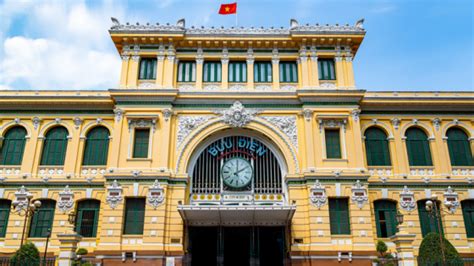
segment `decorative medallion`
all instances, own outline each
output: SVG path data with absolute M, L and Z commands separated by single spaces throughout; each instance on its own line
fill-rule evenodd
M 326 188 L 320 184 L 319 180 L 316 180 L 315 184 L 313 186 L 310 190 L 310 199 L 313 205 L 315 205 L 319 209 L 327 203 L 327 197 L 325 189 Z
M 313 114 L 313 110 L 309 109 L 304 109 L 302 113 L 306 121 L 309 121 L 307 122 L 311 121 L 312 116 Z
M 59 200 L 57 204 L 57 208 L 64 213 L 65 213 L 73 208 L 74 202 L 74 194 L 71 190 L 67 184 L 63 191 L 59 192 Z
M 23 186 L 17 190 L 14 194 L 15 194 L 15 200 L 13 201 L 13 205 L 16 206 L 15 209 L 18 212 L 26 208 L 28 204 L 28 198 L 31 197 L 31 193 L 29 193 L 25 186 Z
M 155 180 L 152 186 L 149 187 L 149 191 L 147 197 L 147 202 L 152 206 L 153 206 L 155 210 L 164 200 L 164 190 L 163 188 L 158 181 L 159 180 Z
M 170 108 L 166 108 L 162 110 L 163 116 L 165 121 L 169 121 L 169 120 L 173 114 L 172 108 L 171 110 Z
M 118 122 L 122 119 L 123 115 L 125 112 L 123 110 L 119 108 L 115 108 L 113 111 L 115 115 L 115 120 Z
M 358 179 L 355 184 L 352 187 L 352 201 L 357 204 L 358 208 L 362 208 L 364 204 L 368 201 L 368 197 L 367 190 L 360 182 Z
M 117 180 L 114 180 L 110 186 L 108 186 L 107 190 L 107 194 L 106 201 L 112 209 L 115 209 L 118 204 L 123 200 L 122 193 L 122 187 L 118 184 Z
M 296 149 L 297 151 L 298 149 L 298 140 L 296 122 L 296 116 L 261 116 L 261 118 L 269 122 L 275 126 L 284 133 L 289 138 Z
M 153 132 L 154 132 L 156 128 L 156 124 L 157 120 L 156 118 L 143 118 L 139 119 L 129 119 L 128 122 L 130 132 L 133 128 L 152 128 Z
M 37 130 L 40 124 L 41 120 L 39 117 L 33 117 L 32 121 L 33 123 L 34 129 Z
M 404 188 L 402 192 L 400 194 L 400 206 L 402 210 L 409 211 L 409 212 L 414 210 L 416 206 L 416 203 L 414 197 L 414 193 L 406 186 L 404 186 Z
M 452 213 L 454 213 L 459 206 L 460 204 L 458 200 L 458 193 L 453 190 L 451 186 L 448 186 L 447 190 L 444 193 L 444 205 L 448 207 L 449 211 Z
M 256 114 L 260 113 L 260 110 L 247 109 L 243 106 L 241 102 L 237 101 L 228 109 L 221 111 L 215 111 L 216 114 L 221 115 L 221 120 L 225 123 L 233 127 L 242 127 L 250 122 L 255 119 Z
M 398 129 L 400 125 L 401 121 L 399 118 L 394 118 L 392 119 L 391 120 L 392 124 L 395 130 L 399 130 Z

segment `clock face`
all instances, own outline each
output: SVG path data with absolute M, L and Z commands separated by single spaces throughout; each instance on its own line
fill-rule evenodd
M 247 186 L 251 182 L 253 174 L 253 169 L 249 161 L 242 158 L 231 158 L 225 162 L 221 169 L 221 173 L 223 180 L 224 184 L 230 187 L 235 188 L 242 188 Z

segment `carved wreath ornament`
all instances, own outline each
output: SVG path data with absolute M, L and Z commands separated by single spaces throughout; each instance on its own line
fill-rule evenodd
M 215 113 L 222 116 L 222 121 L 227 124 L 233 127 L 243 127 L 254 119 L 256 114 L 260 113 L 260 110 L 246 109 L 241 102 L 237 101 L 228 109 L 220 111 L 215 111 Z

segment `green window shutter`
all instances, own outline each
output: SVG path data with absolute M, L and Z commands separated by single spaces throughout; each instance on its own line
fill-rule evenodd
M 421 129 L 417 128 L 409 128 L 406 132 L 406 144 L 410 166 L 432 166 L 432 163 L 430 150 L 429 143 L 428 139 L 426 135 Z
M 86 140 L 84 152 L 83 165 L 107 165 L 107 159 L 109 143 L 109 132 L 107 128 L 100 126 L 101 127 L 96 127 L 90 130 L 86 137 Z
M 350 225 L 348 205 L 348 200 L 344 198 L 339 199 L 329 199 L 330 224 L 331 234 L 335 235 L 344 234 L 350 234 Z
M 0 202 L 0 237 L 5 237 L 8 225 L 9 214 L 11 209 L 11 201 L 9 200 L 1 199 Z
M 396 225 L 397 227 L 396 216 L 397 211 L 396 208 L 396 203 L 391 201 L 385 200 L 379 200 L 374 202 L 374 206 L 377 230 L 377 236 L 385 238 L 392 236 L 396 233 Z
M 142 58 L 140 61 L 139 79 L 156 79 L 156 73 L 157 59 L 155 58 Z
M 268 83 L 272 82 L 272 66 L 271 62 L 256 62 L 254 65 L 254 82 L 259 83 Z
M 144 223 L 145 211 L 145 198 L 127 198 L 125 206 L 125 219 L 123 231 L 123 234 L 128 234 L 139 235 L 143 234 Z
M 148 158 L 149 140 L 150 128 L 145 128 L 147 129 L 135 129 L 134 141 L 133 158 Z
M 76 218 L 76 232 L 84 237 L 96 237 L 100 207 L 100 201 L 96 200 L 85 200 L 78 203 Z
M 474 161 L 473 156 L 470 145 L 468 136 L 462 129 L 456 128 L 450 128 L 447 132 L 446 136 L 448 140 L 448 147 L 452 166 L 474 166 Z
M 435 218 L 436 217 L 431 216 L 425 207 L 426 207 L 426 200 L 421 200 L 417 202 L 417 204 L 422 234 L 423 238 L 427 233 L 433 232 L 440 233 L 438 229 L 438 224 Z M 439 209 L 440 203 L 438 200 L 437 204 L 438 208 L 438 215 L 437 215 L 441 230 L 441 233 L 443 233 L 443 227 L 441 219 L 440 211 Z
M 221 62 L 205 62 L 203 68 L 203 82 L 221 82 Z
M 280 82 L 287 83 L 293 83 L 298 82 L 298 77 L 297 66 L 296 62 L 280 62 L 279 67 L 280 78 Z
M 179 62 L 178 66 L 178 70 L 177 81 L 180 82 L 195 82 L 196 78 L 196 62 L 192 61 L 182 61 L 184 62 Z
M 325 133 L 326 153 L 326 158 L 330 159 L 333 158 L 341 158 L 340 134 L 340 129 L 325 129 Z
M 230 62 L 229 64 L 228 81 L 232 83 L 234 82 L 236 83 L 240 83 L 247 82 L 247 67 L 246 62 Z
M 63 127 L 56 127 L 50 130 L 49 130 L 45 137 L 41 161 L 41 165 L 64 165 L 64 163 L 68 141 L 67 136 L 68 138 L 68 131 Z
M 318 59 L 318 69 L 319 79 L 322 80 L 335 80 L 336 78 L 335 74 L 334 61 L 333 59 Z
M 28 236 L 34 238 L 41 237 L 46 237 L 48 233 L 48 229 L 51 231 L 54 218 L 54 214 L 56 202 L 54 200 L 40 199 L 42 204 L 40 209 L 36 212 L 34 214 L 31 220 L 30 231 Z
M 389 147 L 387 137 L 384 131 L 376 127 L 372 127 L 365 131 L 365 140 L 367 163 L 370 166 L 390 166 L 391 164 L 389 151 Z
M 25 146 L 26 138 L 25 139 L 27 132 L 23 127 L 17 126 L 8 130 L 4 138 L 0 153 L 0 164 L 5 165 L 21 165 Z
M 465 200 L 461 202 L 462 209 L 464 220 L 465 227 L 467 235 L 467 237 L 472 238 L 474 237 L 474 200 Z

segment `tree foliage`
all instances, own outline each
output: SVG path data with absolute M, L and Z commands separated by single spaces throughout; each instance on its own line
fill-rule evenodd
M 441 250 L 440 235 L 433 232 L 426 235 L 423 239 L 420 246 L 418 259 L 420 265 L 424 265 L 443 264 L 443 259 Z M 449 265 L 463 265 L 463 262 L 457 251 L 449 241 L 442 236 L 443 242 L 443 248 L 446 260 L 445 263 Z
M 15 266 L 39 266 L 40 264 L 40 255 L 38 250 L 34 244 L 30 242 L 27 242 L 18 249 L 12 257 L 10 263 L 10 265 Z

